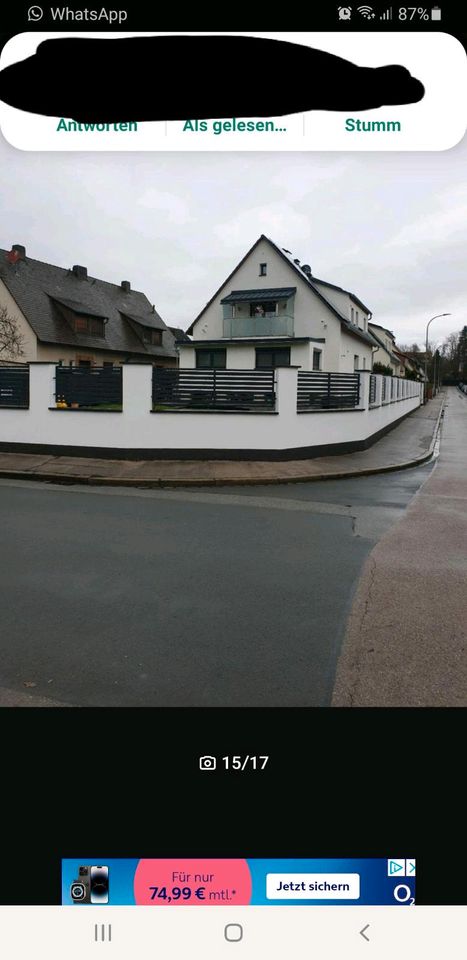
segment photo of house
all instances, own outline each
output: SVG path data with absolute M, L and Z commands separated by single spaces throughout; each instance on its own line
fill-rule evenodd
M 350 373 L 361 369 L 372 370 L 372 354 L 378 345 L 368 328 L 372 312 L 356 295 L 336 285 L 315 277 L 309 265 L 293 258 L 291 253 L 263 234 L 254 244 L 188 328 L 193 341 L 178 343 L 181 367 L 232 369 L 268 369 L 280 366 L 300 366 L 302 370 Z

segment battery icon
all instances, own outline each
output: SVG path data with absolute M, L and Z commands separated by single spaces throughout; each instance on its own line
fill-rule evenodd
M 434 6 L 431 10 L 431 19 L 434 20 L 441 20 L 441 8 L 437 6 Z

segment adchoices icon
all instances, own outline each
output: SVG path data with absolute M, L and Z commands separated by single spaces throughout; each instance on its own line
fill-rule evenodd
M 388 859 L 387 864 L 387 872 L 390 877 L 396 876 L 405 877 L 416 877 L 416 863 L 415 859 L 402 859 L 398 858 L 396 859 Z

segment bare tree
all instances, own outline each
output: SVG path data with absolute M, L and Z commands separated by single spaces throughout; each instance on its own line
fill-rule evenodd
M 0 362 L 4 362 L 16 360 L 23 356 L 23 348 L 24 338 L 23 334 L 19 331 L 17 321 L 10 315 L 6 306 L 0 305 Z
M 411 344 L 402 344 L 397 347 L 402 353 L 411 354 L 415 354 L 420 352 L 420 349 L 417 343 Z
M 459 365 L 459 375 L 465 380 L 467 376 L 467 326 L 464 326 L 459 335 L 458 345 Z
M 442 345 L 441 351 L 446 360 L 452 364 L 455 364 L 458 358 L 459 352 L 459 333 L 453 332 L 446 337 Z

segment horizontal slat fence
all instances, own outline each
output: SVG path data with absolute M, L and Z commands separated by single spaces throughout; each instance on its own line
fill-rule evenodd
M 56 401 L 64 400 L 68 406 L 76 403 L 81 407 L 93 407 L 118 406 L 122 404 L 122 370 L 120 366 L 109 367 L 56 366 Z
M 153 404 L 155 408 L 168 409 L 212 409 L 253 411 L 270 410 L 275 408 L 275 382 L 273 370 L 230 370 L 206 369 L 153 369 Z
M 26 364 L 14 364 L 10 365 L 0 365 L 0 407 L 17 407 L 27 409 L 29 406 L 29 366 Z
M 298 371 L 298 380 L 297 410 L 322 409 L 354 408 L 359 405 L 360 393 L 360 378 L 358 374 L 331 373 L 320 372 Z

